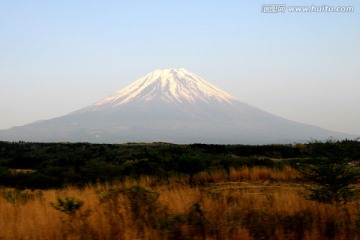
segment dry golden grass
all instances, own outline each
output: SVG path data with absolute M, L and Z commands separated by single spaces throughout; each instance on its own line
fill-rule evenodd
M 302 185 L 289 181 L 300 176 L 295 170 L 285 167 L 283 171 L 260 167 L 250 168 L 231 169 L 229 175 L 222 171 L 198 174 L 194 179 L 200 183 L 213 182 L 209 184 L 189 187 L 186 176 L 169 179 L 169 184 L 158 184 L 158 180 L 150 177 L 143 177 L 137 180 L 129 179 L 120 183 L 90 185 L 84 188 L 69 187 L 59 190 L 46 190 L 39 194 L 29 191 L 18 192 L 17 197 L 11 198 L 12 189 L 0 189 L 0 239 L 144 239 L 239 239 L 244 240 L 261 239 L 360 239 L 357 224 L 360 220 L 360 212 L 358 203 L 354 202 L 341 206 L 322 204 L 304 199 L 304 189 Z M 77 212 L 68 215 L 53 208 L 50 203 L 67 196 L 83 200 L 84 204 Z M 130 188 L 135 185 L 143 186 L 143 188 Z M 159 194 L 157 200 L 154 191 Z M 129 189 L 133 190 L 130 196 Z
M 247 167 L 235 168 L 233 166 L 227 174 L 225 170 L 218 170 L 210 172 L 202 172 L 196 175 L 193 179 L 197 182 L 216 182 L 214 183 L 233 181 L 249 181 L 274 180 L 293 180 L 299 178 L 300 174 L 294 169 L 289 166 L 286 166 L 282 169 L 274 169 L 266 167 L 256 166 L 251 168 Z

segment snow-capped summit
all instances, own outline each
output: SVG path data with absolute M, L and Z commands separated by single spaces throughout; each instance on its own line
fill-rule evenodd
M 193 103 L 199 102 L 210 103 L 215 102 L 227 104 L 231 104 L 237 101 L 236 98 L 213 85 L 194 74 L 189 72 L 183 68 L 175 69 L 174 67 L 169 69 L 158 69 L 142 77 L 129 86 L 117 92 L 113 95 L 98 102 L 93 105 L 95 107 L 100 107 L 106 105 L 111 105 L 111 107 L 115 107 L 134 101 L 150 101 L 156 99 L 160 99 L 168 103 L 186 103 L 184 102 Z

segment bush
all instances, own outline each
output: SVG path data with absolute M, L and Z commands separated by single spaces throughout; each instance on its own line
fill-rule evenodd
M 341 161 L 327 160 L 318 165 L 308 165 L 300 169 L 306 180 L 308 180 L 316 184 L 318 187 L 308 189 L 311 190 L 310 199 L 325 203 L 344 203 L 350 200 L 355 196 L 356 192 L 355 190 L 351 188 L 352 184 L 356 183 L 360 176 L 359 171 L 345 161 Z
M 76 199 L 74 198 L 66 197 L 65 199 L 57 198 L 57 203 L 50 203 L 53 208 L 64 213 L 68 215 L 74 215 L 78 209 L 79 210 L 83 205 L 85 203 L 81 200 Z
M 24 205 L 29 201 L 37 199 L 41 199 L 43 196 L 43 195 L 42 191 L 37 190 L 35 191 L 27 190 L 9 189 L 7 190 L 3 190 L 1 193 L 2 197 L 8 202 L 14 204 L 19 204 Z

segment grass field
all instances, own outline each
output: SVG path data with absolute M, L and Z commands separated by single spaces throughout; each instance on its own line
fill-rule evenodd
M 279 170 L 263 167 L 252 168 L 232 168 L 229 175 L 221 171 L 201 172 L 194 176 L 194 186 L 190 186 L 186 176 L 174 176 L 165 182 L 152 177 L 142 177 L 138 180 L 128 179 L 119 183 L 91 185 L 81 188 L 70 186 L 56 190 L 33 191 L 4 188 L 0 189 L 0 239 L 147 239 L 279 239 L 360 239 L 360 214 L 359 203 L 354 201 L 342 205 L 336 204 L 325 204 L 307 200 L 306 183 L 302 182 L 300 173 L 289 167 Z M 58 199 L 63 200 L 65 205 L 59 204 Z

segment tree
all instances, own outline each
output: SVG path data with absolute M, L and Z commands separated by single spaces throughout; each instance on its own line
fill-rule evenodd
M 178 170 L 181 172 L 189 175 L 189 184 L 192 185 L 193 183 L 193 176 L 197 173 L 204 170 L 206 166 L 204 160 L 198 156 L 196 155 L 182 155 L 179 160 L 178 163 Z

